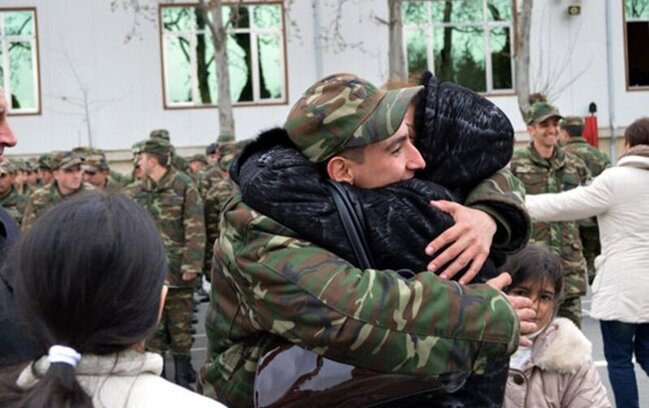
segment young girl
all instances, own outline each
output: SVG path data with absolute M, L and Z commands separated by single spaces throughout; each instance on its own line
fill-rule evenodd
M 6 380 L 0 398 L 0 406 L 41 407 L 222 407 L 222 405 L 160 378 L 163 365 L 161 355 L 144 352 L 144 341 L 156 328 L 166 293 L 165 279 L 167 266 L 165 249 L 153 219 L 135 202 L 123 196 L 94 193 L 79 198 L 67 200 L 45 212 L 22 238 L 12 255 L 15 271 L 15 295 L 17 308 L 42 348 L 41 357 L 29 363 L 10 387 Z
M 559 258 L 544 247 L 529 245 L 525 249 L 509 258 L 501 269 L 511 274 L 513 283 L 504 291 L 511 295 L 529 297 L 534 303 L 538 331 L 528 337 L 534 344 L 530 347 L 519 347 L 518 351 L 511 357 L 509 374 L 505 395 L 505 407 L 561 407 L 565 408 L 592 407 L 611 407 L 604 387 L 592 360 L 592 345 L 575 325 L 570 320 L 556 316 L 561 299 L 563 287 L 563 277 Z

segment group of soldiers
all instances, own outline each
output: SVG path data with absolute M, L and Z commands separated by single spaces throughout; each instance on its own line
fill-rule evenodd
M 607 155 L 589 144 L 583 136 L 584 120 L 578 116 L 562 116 L 557 109 L 542 98 L 532 103 L 527 119 L 528 131 L 532 141 L 526 148 L 515 151 L 511 164 L 512 173 L 523 182 L 527 194 L 557 193 L 587 184 L 611 164 Z M 561 258 L 565 282 L 564 298 L 558 315 L 571 319 L 577 326 L 581 328 L 581 297 L 586 294 L 588 282 L 592 282 L 595 276 L 594 259 L 600 252 L 599 236 L 596 220 L 592 218 L 576 222 L 533 222 L 531 240 L 549 248 Z
M 228 168 L 241 149 L 241 145 L 235 143 L 233 138 L 220 136 L 218 143 L 208 145 L 205 153 L 186 158 L 176 154 L 167 130 L 159 129 L 151 132 L 149 138 L 133 144 L 133 169 L 130 175 L 123 175 L 110 169 L 105 153 L 98 149 L 89 147 L 79 147 L 69 151 L 58 151 L 25 161 L 8 159 L 0 164 L 0 203 L 21 226 L 25 232 L 45 210 L 64 200 L 86 191 L 99 190 L 122 193 L 132 198 L 146 208 L 156 222 L 168 254 L 167 295 L 160 323 L 157 330 L 147 343 L 147 349 L 164 355 L 169 351 L 175 363 L 175 383 L 190 389 L 197 378 L 191 363 L 191 350 L 194 330 L 192 326 L 196 319 L 195 291 L 202 291 L 202 274 L 209 279 L 213 245 L 218 235 L 219 208 L 232 194 L 232 185 L 228 176 Z

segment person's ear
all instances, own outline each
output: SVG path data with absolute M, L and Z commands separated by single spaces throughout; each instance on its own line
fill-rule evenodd
M 349 184 L 353 184 L 354 179 L 350 161 L 342 156 L 333 156 L 328 162 L 326 167 L 329 178 L 335 181 L 340 182 L 345 182 Z

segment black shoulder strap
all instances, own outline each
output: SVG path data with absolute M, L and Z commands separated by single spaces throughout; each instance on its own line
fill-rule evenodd
M 373 262 L 366 236 L 365 220 L 361 208 L 353 203 L 346 190 L 338 183 L 331 180 L 327 180 L 327 187 L 333 198 L 347 237 L 351 245 L 358 263 L 357 267 L 367 269 L 373 267 Z

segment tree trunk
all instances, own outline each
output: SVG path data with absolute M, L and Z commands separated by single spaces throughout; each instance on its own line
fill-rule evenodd
M 407 77 L 406 66 L 404 54 L 403 39 L 402 4 L 401 0 L 388 0 L 389 14 L 389 79 L 392 80 L 407 81 Z
M 218 139 L 235 138 L 235 127 L 230 89 L 229 66 L 227 52 L 227 33 L 222 21 L 222 0 L 217 0 L 212 10 L 212 20 L 209 24 L 210 31 L 212 32 L 215 55 L 216 71 L 218 90 L 218 96 L 217 101 L 219 113 L 219 123 L 220 129 Z M 201 0 L 201 6 L 205 5 L 204 0 Z
M 533 6 L 533 0 L 521 0 L 521 9 L 518 20 L 518 45 L 515 60 L 515 87 L 518 98 L 519 108 L 524 120 L 526 120 L 526 115 L 529 110 L 530 80 L 530 74 L 529 70 L 530 60 L 530 45 L 531 17 Z

